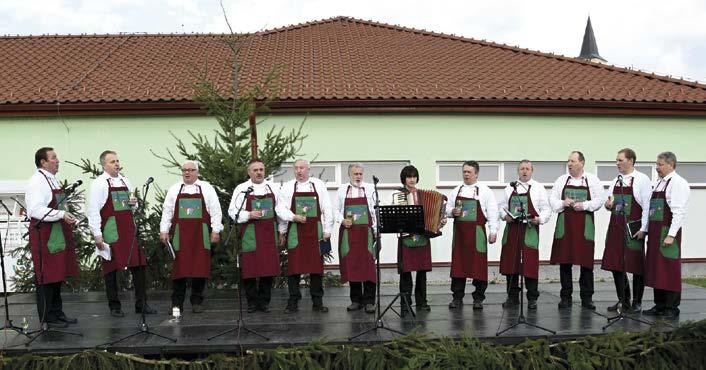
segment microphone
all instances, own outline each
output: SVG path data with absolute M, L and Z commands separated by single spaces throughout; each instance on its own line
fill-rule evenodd
M 512 181 L 511 183 L 510 181 L 510 186 L 514 188 L 516 188 L 518 184 L 518 181 Z
M 75 191 L 77 187 L 81 185 L 82 184 L 82 180 L 78 180 L 72 184 L 65 189 L 65 193 L 68 194 L 69 194 Z
M 622 174 L 619 174 L 617 177 L 618 182 L 622 185 L 623 183 L 623 178 Z
M 379 178 L 374 175 L 371 177 L 373 178 L 373 182 L 374 184 L 378 184 L 379 182 Z
M 143 186 L 143 187 L 147 187 L 148 186 L 153 182 L 154 182 L 154 178 L 153 177 L 149 177 L 146 181 L 144 185 Z
M 254 191 L 254 187 L 253 186 L 249 186 L 246 190 L 242 191 L 242 193 L 247 194 L 248 194 Z

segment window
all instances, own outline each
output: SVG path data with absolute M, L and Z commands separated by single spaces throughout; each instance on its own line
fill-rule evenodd
M 358 162 L 364 165 L 364 181 L 369 183 L 373 182 L 372 176 L 374 175 L 380 179 L 379 185 L 384 186 L 400 186 L 399 176 L 401 169 L 405 166 L 409 164 L 409 161 L 368 161 L 366 162 Z M 328 187 L 336 187 L 348 182 L 348 165 L 354 162 L 346 161 L 344 162 L 314 162 L 310 164 L 310 176 L 318 178 L 325 182 Z M 294 178 L 293 162 L 288 163 L 283 163 L 279 171 L 271 177 L 272 181 L 279 183 L 283 183 L 289 181 Z
M 374 174 L 380 181 L 379 185 L 394 186 L 401 186 L 399 176 L 402 168 L 408 165 L 410 161 L 369 161 L 365 162 L 358 162 L 364 165 L 364 181 L 371 183 L 373 182 L 372 177 Z M 351 162 L 341 162 L 341 182 L 345 184 L 348 180 L 348 167 Z
M 702 184 L 706 183 L 706 163 L 682 163 L 678 162 L 676 169 L 677 173 L 686 179 L 690 184 Z
M 519 161 L 494 162 L 490 161 L 486 162 L 479 162 L 479 181 L 486 183 L 488 185 L 504 185 L 509 182 L 514 181 L 517 177 L 517 171 Z M 533 179 L 544 184 L 551 184 L 560 176 L 566 173 L 566 163 L 563 161 L 560 162 L 539 161 L 533 162 Z M 446 161 L 442 162 L 437 162 L 437 186 L 456 186 L 462 182 L 462 176 L 461 169 L 463 161 Z
M 310 176 L 318 178 L 328 185 L 337 185 L 341 179 L 337 177 L 339 171 L 338 169 L 339 165 L 335 163 L 316 162 L 318 163 L 310 163 Z M 283 183 L 291 180 L 295 177 L 294 172 L 293 163 L 283 163 L 278 172 L 272 177 L 272 181 L 279 183 Z
M 597 170 L 596 174 L 603 183 L 608 183 L 614 179 L 618 174 L 617 168 L 614 161 L 610 162 L 597 162 L 596 165 Z M 635 166 L 636 170 L 648 176 L 652 181 L 656 176 L 654 170 L 654 164 L 637 162 Z
M 553 184 L 557 178 L 567 173 L 566 161 L 532 161 L 533 169 L 533 179 L 543 184 Z M 519 161 L 513 162 L 504 162 L 505 168 L 505 182 L 509 182 L 515 180 L 517 177 L 517 166 L 519 165 Z

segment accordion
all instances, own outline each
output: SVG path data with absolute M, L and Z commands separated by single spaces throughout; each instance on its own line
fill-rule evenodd
M 445 211 L 447 200 L 446 196 L 434 190 L 427 190 L 417 189 L 417 193 L 419 200 L 419 205 L 423 207 L 425 236 L 433 238 L 441 235 L 441 223 L 445 216 Z M 393 205 L 413 205 L 411 197 L 408 192 L 401 191 L 393 193 Z

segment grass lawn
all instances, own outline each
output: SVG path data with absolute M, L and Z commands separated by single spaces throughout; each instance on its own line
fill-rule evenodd
M 706 288 L 706 278 L 686 278 L 682 279 L 683 282 L 686 283 Z

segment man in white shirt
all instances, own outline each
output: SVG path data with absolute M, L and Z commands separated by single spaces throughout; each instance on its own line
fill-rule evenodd
M 519 274 L 523 275 L 527 293 L 528 309 L 537 309 L 539 260 L 539 241 L 540 225 L 547 223 L 551 215 L 552 211 L 549 205 L 547 193 L 543 185 L 532 179 L 533 169 L 532 162 L 525 159 L 518 164 L 518 180 L 505 187 L 503 200 L 499 208 L 499 215 L 506 223 L 503 235 L 500 263 L 500 273 L 506 276 L 508 297 L 503 307 L 514 307 L 519 305 L 519 294 L 522 293 L 519 286 Z
M 145 275 L 146 257 L 136 237 L 135 224 L 133 217 L 133 211 L 137 206 L 137 199 L 134 194 L 134 189 L 128 180 L 120 174 L 120 162 L 116 152 L 107 149 L 99 157 L 104 172 L 92 182 L 87 210 L 88 223 L 95 240 L 96 247 L 101 250 L 109 250 L 111 254 L 110 260 L 102 259 L 102 274 L 105 280 L 108 302 L 111 315 L 115 317 L 124 317 L 118 293 L 117 271 L 128 267 L 131 272 L 135 289 L 135 312 L 140 314 L 143 310 L 147 314 L 153 314 L 157 311 L 146 304 L 146 290 Z
M 608 311 L 616 311 L 620 308 L 625 311 L 640 312 L 644 287 L 644 238 L 648 227 L 649 207 L 651 195 L 651 183 L 648 176 L 634 169 L 636 158 L 635 152 L 629 148 L 624 148 L 617 153 L 616 164 L 619 173 L 617 177 L 612 180 L 609 188 L 606 193 L 607 199 L 604 205 L 607 210 L 611 212 L 611 216 L 607 232 L 601 268 L 612 272 L 619 302 L 612 306 L 608 307 Z M 640 222 L 642 227 L 627 239 L 626 226 L 627 222 Z M 627 275 L 628 271 L 633 274 L 633 283 L 632 306 L 630 302 L 630 287 Z
M 686 180 L 675 172 L 677 164 L 676 154 L 670 152 L 663 152 L 658 155 L 656 163 L 656 170 L 659 177 L 653 184 L 653 191 L 650 202 L 647 250 L 645 265 L 645 281 L 646 285 L 654 288 L 654 307 L 642 313 L 667 318 L 674 318 L 678 316 L 681 296 L 681 247 L 682 227 L 686 214 L 690 193 L 690 187 Z
M 77 323 L 77 319 L 65 316 L 61 296 L 61 286 L 67 277 L 78 275 L 75 247 L 71 226 L 77 222 L 76 217 L 69 212 L 65 199 L 67 195 L 55 176 L 58 171 L 60 162 L 56 151 L 49 147 L 42 147 L 35 154 L 35 163 L 37 170 L 29 180 L 25 196 L 28 215 L 30 219 L 30 235 L 29 240 L 35 276 L 36 302 L 40 321 L 52 328 L 64 328 L 71 324 Z
M 240 184 L 234 189 L 228 211 L 229 216 L 240 225 L 241 255 L 241 277 L 245 291 L 248 306 L 247 310 L 250 314 L 257 311 L 270 312 L 271 291 L 274 277 L 281 274 L 278 244 L 278 218 L 275 211 L 278 203 L 279 185 L 265 180 L 266 174 L 264 162 L 257 160 L 252 160 L 248 165 L 247 173 L 250 179 Z
M 571 308 L 573 287 L 572 278 L 572 265 L 580 265 L 581 271 L 579 281 L 581 302 L 584 308 L 595 310 L 592 298 L 594 292 L 593 271 L 595 235 L 594 214 L 603 204 L 603 196 L 604 190 L 598 177 L 592 174 L 584 172 L 585 158 L 582 152 L 574 151 L 570 154 L 567 165 L 569 173 L 559 177 L 554 184 L 550 197 L 550 204 L 554 211 L 558 213 L 550 264 L 560 264 L 560 275 L 561 287 L 559 308 Z
M 448 201 L 446 209 L 447 216 L 454 218 L 451 268 L 450 275 L 452 279 L 451 288 L 453 298 L 449 305 L 449 309 L 459 309 L 463 304 L 463 298 L 465 294 L 466 280 L 470 278 L 476 290 L 472 293 L 474 310 L 482 310 L 488 283 L 487 243 L 493 244 L 496 240 L 498 225 L 498 211 L 496 199 L 492 191 L 488 186 L 478 183 L 479 165 L 476 161 L 466 161 L 462 166 L 463 184 L 455 187 L 448 195 Z M 486 240 L 486 223 L 489 236 Z
M 360 163 L 353 163 L 348 166 L 349 183 L 339 187 L 336 198 L 335 207 L 335 216 L 336 222 L 340 223 L 339 234 L 339 266 L 343 283 L 349 282 L 351 305 L 347 306 L 347 311 L 355 311 L 364 308 L 367 313 L 375 313 L 375 284 L 377 280 L 375 266 L 374 233 L 376 222 L 374 208 L 374 187 L 370 184 L 363 182 L 364 166 Z
M 171 277 L 173 284 L 173 289 L 171 297 L 173 307 L 178 307 L 183 313 L 183 303 L 185 299 L 187 280 L 191 279 L 191 290 L 190 301 L 193 313 L 200 313 L 204 311 L 203 304 L 203 294 L 211 269 L 211 244 L 219 242 L 222 229 L 222 212 L 216 191 L 209 183 L 198 179 L 199 175 L 199 167 L 197 162 L 188 159 L 181 166 L 182 180 L 170 187 L 164 199 L 162 216 L 160 224 L 160 240 L 167 246 L 171 245 L 175 253 Z M 173 239 L 170 244 L 170 233 Z
M 301 298 L 300 285 L 301 274 L 309 274 L 310 280 L 310 290 L 314 312 L 328 312 L 328 308 L 324 306 L 322 298 L 324 293 L 322 282 L 323 272 L 323 257 L 320 253 L 319 240 L 330 240 L 333 223 L 332 208 L 329 199 L 326 186 L 323 181 L 309 176 L 310 169 L 309 162 L 299 158 L 294 163 L 295 178 L 282 186 L 276 210 L 278 215 L 282 221 L 279 226 L 280 236 L 280 243 L 287 246 L 288 260 L 287 267 L 289 298 L 285 313 L 293 313 L 298 311 L 298 302 Z

